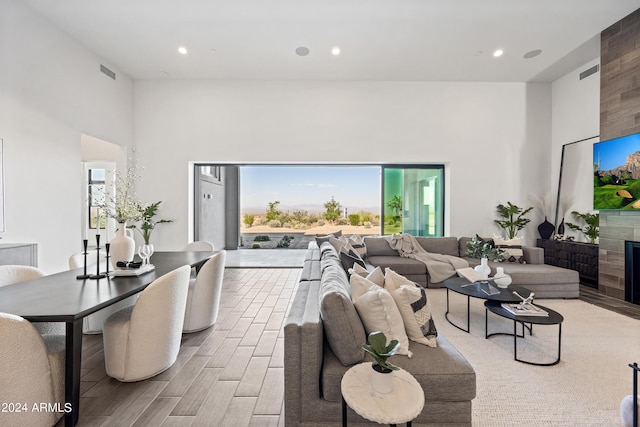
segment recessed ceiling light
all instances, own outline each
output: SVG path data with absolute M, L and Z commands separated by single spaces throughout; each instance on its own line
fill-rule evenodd
M 339 46 L 338 48 L 337 46 L 332 48 L 331 53 L 335 56 L 340 55 L 341 52 Z
M 210 51 L 210 53 L 215 54 L 217 53 L 217 50 L 213 48 L 211 48 Z
M 182 46 L 181 45 L 178 49 L 178 52 L 181 54 L 186 55 L 188 52 L 186 48 Z
M 498 49 L 494 51 L 493 55 L 494 57 L 498 57 L 502 56 L 504 52 L 503 51 L 502 49 Z
M 169 75 L 170 74 L 166 71 L 162 71 L 160 72 L 163 78 L 164 77 L 168 77 Z
M 309 48 L 302 46 L 299 47 L 295 49 L 295 53 L 299 56 L 305 56 L 309 55 L 310 51 Z
M 542 50 L 538 49 L 535 49 L 524 54 L 523 57 L 523 58 L 528 59 L 533 58 L 537 56 L 542 53 Z

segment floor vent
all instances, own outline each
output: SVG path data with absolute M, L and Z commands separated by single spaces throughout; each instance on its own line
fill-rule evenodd
M 100 71 L 114 80 L 116 80 L 116 73 L 109 69 L 105 66 L 101 64 L 100 67 Z
M 598 64 L 580 73 L 580 80 L 582 80 L 587 77 L 591 76 L 593 74 L 597 73 L 599 70 L 599 66 Z

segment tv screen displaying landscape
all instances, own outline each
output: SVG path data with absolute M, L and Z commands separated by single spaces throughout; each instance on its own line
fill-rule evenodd
M 600 142 L 594 145 L 594 210 L 633 210 L 640 209 L 640 133 Z

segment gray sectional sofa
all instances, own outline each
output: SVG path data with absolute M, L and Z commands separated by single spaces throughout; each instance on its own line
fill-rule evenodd
M 535 293 L 536 298 L 579 298 L 579 272 L 572 270 L 544 264 L 544 249 L 535 247 L 522 247 L 525 263 L 513 262 L 488 262 L 494 275 L 498 266 L 504 267 L 504 272 L 512 277 L 512 283 L 523 286 Z M 364 240 L 367 255 L 365 261 L 372 266 L 388 267 L 421 285 L 430 288 L 443 286 L 442 282 L 434 283 L 430 280 L 425 264 L 416 260 L 402 257 L 390 246 L 390 236 L 366 236 Z M 419 244 L 428 252 L 450 255 L 465 258 L 471 266 L 479 265 L 480 260 L 466 257 L 466 244 L 472 238 L 466 237 L 457 238 L 453 237 L 415 237 Z
M 343 375 L 352 365 L 366 361 L 370 361 L 360 347 L 366 340 L 365 330 L 351 300 L 349 281 L 334 247 L 329 243 L 323 243 L 319 248 L 315 242 L 310 242 L 299 283 L 284 328 L 285 423 L 288 427 L 338 425 L 341 419 L 341 398 L 340 383 Z M 409 346 L 414 356 L 393 355 L 390 361 L 411 373 L 423 387 L 425 396 L 425 405 L 422 412 L 415 421 L 416 426 L 443 426 L 458 427 L 471 425 L 472 400 L 476 394 L 476 377 L 474 369 L 468 362 L 445 337 L 439 334 L 436 348 L 415 343 Z M 348 417 L 350 425 L 366 422 L 354 412 L 349 410 Z

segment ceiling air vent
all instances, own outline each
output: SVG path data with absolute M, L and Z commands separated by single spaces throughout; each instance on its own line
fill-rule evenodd
M 109 69 L 105 66 L 101 64 L 100 67 L 100 71 L 114 80 L 116 79 L 116 73 Z
M 580 73 L 579 78 L 580 76 L 580 80 L 582 80 L 598 72 L 599 70 L 599 64 L 596 65 Z

